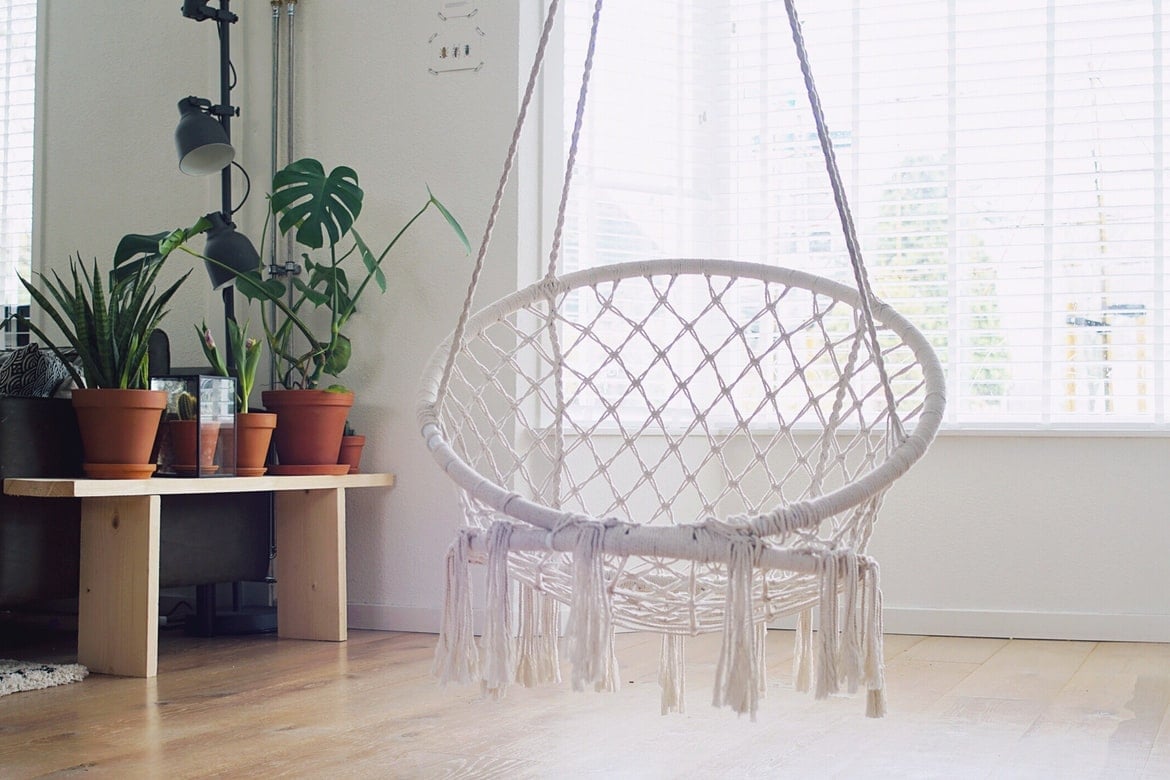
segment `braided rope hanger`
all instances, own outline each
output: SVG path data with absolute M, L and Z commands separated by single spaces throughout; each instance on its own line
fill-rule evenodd
M 801 25 L 793 0 L 784 1 L 805 86 L 847 247 L 855 282 L 861 298 L 859 306 L 868 338 L 867 346 L 879 375 L 896 441 L 905 441 L 906 435 L 900 419 L 877 333 L 872 309 L 876 301 L 864 262 L 845 188 L 824 114 L 822 103 L 813 78 Z M 453 336 L 436 398 L 436 407 L 445 397 L 456 358 L 463 344 L 467 321 L 471 314 L 474 298 L 503 198 L 513 167 L 537 81 L 542 71 L 553 26 L 560 9 L 560 0 L 551 0 L 548 9 L 504 164 L 463 305 Z M 550 283 L 556 277 L 566 212 L 584 118 L 590 78 L 592 71 L 603 0 L 595 0 L 589 39 L 579 88 L 576 110 L 545 280 Z M 556 373 L 558 402 L 561 394 L 559 368 Z M 549 328 L 555 344 L 556 334 L 550 318 Z

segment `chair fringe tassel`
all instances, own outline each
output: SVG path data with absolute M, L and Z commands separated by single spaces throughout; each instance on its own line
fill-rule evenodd
M 843 684 L 849 693 L 854 693 L 863 685 L 867 690 L 866 716 L 875 718 L 885 716 L 882 603 L 878 565 L 873 559 L 846 550 L 828 552 L 821 560 L 819 614 L 815 659 L 816 699 L 837 693 Z M 798 690 L 807 690 L 810 610 L 798 615 L 796 646 L 796 685 Z
M 580 520 L 573 558 L 573 584 L 567 635 L 571 666 L 571 684 L 574 691 L 582 691 L 586 685 L 593 685 L 596 691 L 614 692 L 620 687 L 614 644 L 611 595 L 605 583 L 602 544 L 605 531 L 604 523 Z
M 482 640 L 485 656 L 484 660 L 482 685 L 484 694 L 492 698 L 502 698 L 514 677 L 513 642 L 510 592 L 508 578 L 508 549 L 513 526 L 505 522 L 494 522 L 488 531 L 487 546 L 487 588 L 486 599 L 487 619 Z
M 516 681 L 527 687 L 561 682 L 558 641 L 560 618 L 559 603 L 553 598 L 527 585 L 522 585 L 520 589 L 520 622 L 517 649 L 518 653 Z
M 808 693 L 811 689 L 813 655 L 812 636 L 813 614 L 812 609 L 806 609 L 798 613 L 797 619 L 794 652 L 794 689 L 799 692 Z
M 659 665 L 658 681 L 661 689 L 661 714 L 665 715 L 671 712 L 685 713 L 685 653 L 686 637 L 672 634 L 663 634 Z
M 472 616 L 470 573 L 469 568 L 471 531 L 463 529 L 450 547 L 446 557 L 446 593 L 439 637 L 431 673 L 445 686 L 449 683 L 467 684 L 479 677 L 479 656 L 474 640 Z
M 716 670 L 715 685 L 712 702 L 714 706 L 728 706 L 738 714 L 749 713 L 753 721 L 759 705 L 761 663 L 758 656 L 753 602 L 754 540 L 748 534 L 731 537 L 727 581 L 726 604 L 724 609 L 723 638 L 719 661 Z
M 870 557 L 839 549 L 818 552 L 818 623 L 814 640 L 812 607 L 798 613 L 794 653 L 794 689 L 823 699 L 845 688 L 850 694 L 865 687 L 867 717 L 885 716 L 882 600 L 877 563 Z M 500 697 L 513 680 L 527 686 L 560 681 L 558 649 L 559 606 L 554 599 L 525 584 L 521 590 L 519 638 L 513 636 L 507 550 L 513 525 L 497 521 L 488 532 L 487 620 L 483 638 L 485 657 L 481 682 L 486 695 Z M 714 531 L 730 549 L 722 644 L 712 701 L 754 718 L 766 689 L 765 624 L 755 616 L 753 587 L 758 541 L 746 533 L 727 534 L 708 523 L 707 531 Z M 611 592 L 605 583 L 603 545 L 606 524 L 579 520 L 573 559 L 573 588 L 567 632 L 573 690 L 581 691 L 590 684 L 598 691 L 616 691 L 621 687 L 615 650 Z M 432 673 L 443 683 L 466 683 L 480 677 L 480 660 L 473 637 L 470 577 L 471 530 L 463 530 L 447 552 L 446 599 Z M 659 672 L 662 714 L 685 711 L 685 636 L 663 634 Z

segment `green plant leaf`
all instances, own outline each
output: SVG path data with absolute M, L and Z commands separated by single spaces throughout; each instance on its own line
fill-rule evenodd
M 353 237 L 361 258 L 368 274 L 372 276 L 380 291 L 385 294 L 387 288 L 386 278 L 382 269 L 378 258 L 374 256 L 356 229 L 350 231 Z
M 324 373 L 337 377 L 348 366 L 352 353 L 352 344 L 349 338 L 342 334 L 338 333 L 333 345 L 326 355 L 326 359 L 323 368 Z
M 120 280 L 127 279 L 138 273 L 142 266 L 162 259 L 160 248 L 160 243 L 170 235 L 167 231 L 153 234 L 128 234 L 122 237 L 115 250 L 113 258 L 113 266 L 115 270 L 115 279 Z
M 440 212 L 448 224 L 456 234 L 468 255 L 472 251 L 471 246 L 465 233 L 459 222 L 451 213 L 444 204 L 435 197 L 428 186 L 427 189 L 430 201 Z
M 257 273 L 241 274 L 236 276 L 235 281 L 236 290 L 250 300 L 268 301 L 282 298 L 286 293 L 286 285 L 278 279 L 272 278 L 265 280 Z
M 317 290 L 309 283 L 306 282 L 299 277 L 294 277 L 293 282 L 295 289 L 303 295 L 305 299 L 315 307 L 326 305 L 330 299 L 328 294 Z
M 84 308 L 77 309 L 76 319 L 87 325 L 92 331 L 91 339 L 96 351 L 98 370 L 97 380 L 100 387 L 124 387 L 124 380 L 117 364 L 118 345 L 114 342 L 113 335 L 114 331 L 110 314 L 114 306 L 108 304 L 95 258 L 92 274 L 88 281 L 90 298 L 92 303 L 88 311 Z M 78 299 L 83 301 L 84 295 L 78 282 Z M 116 295 L 110 302 L 115 304 L 121 297 Z
M 335 245 L 346 235 L 361 212 L 363 197 L 356 172 L 351 168 L 340 165 L 326 176 L 323 165 L 315 159 L 305 158 L 288 165 L 274 176 L 270 206 L 278 218 L 279 229 L 285 234 L 295 227 L 297 243 L 316 249 L 323 247 L 326 233 L 331 245 Z

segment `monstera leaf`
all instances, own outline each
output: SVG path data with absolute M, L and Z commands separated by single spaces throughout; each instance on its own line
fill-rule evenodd
M 356 173 L 351 167 L 339 166 L 327 175 L 321 162 L 307 157 L 290 164 L 274 176 L 271 206 L 278 219 L 279 228 L 284 235 L 295 228 L 297 242 L 312 249 L 323 248 L 326 234 L 330 245 L 336 245 L 349 231 L 361 211 L 363 196 Z

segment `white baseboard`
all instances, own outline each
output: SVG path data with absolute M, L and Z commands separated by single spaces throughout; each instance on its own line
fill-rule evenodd
M 347 611 L 349 628 L 438 634 L 440 628 L 442 612 L 440 608 L 412 607 L 373 604 L 359 604 L 349 603 Z M 480 621 L 480 611 L 476 610 L 473 620 L 478 628 Z
M 1098 641 L 1118 641 L 1170 643 L 1170 615 L 1142 615 L 921 609 L 913 608 L 886 608 L 884 618 L 885 631 L 891 634 L 988 637 Z M 364 604 L 348 604 L 349 627 L 356 629 L 437 633 L 441 622 L 441 610 L 435 608 Z M 774 621 L 773 628 L 793 628 L 794 618 Z M 482 623 L 482 612 L 475 609 L 474 622 L 478 634 Z
M 1055 612 L 949 610 L 903 608 L 887 608 L 883 617 L 886 633 L 921 635 L 993 637 L 1101 641 L 1153 642 L 1170 643 L 1170 615 L 1150 615 Z

